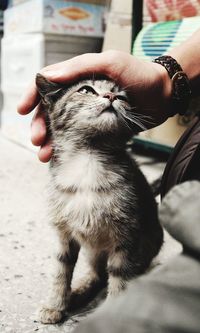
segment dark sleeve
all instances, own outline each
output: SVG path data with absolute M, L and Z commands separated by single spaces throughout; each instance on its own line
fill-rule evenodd
M 192 180 L 196 180 L 200 181 L 200 116 L 196 116 L 192 121 L 177 143 L 167 163 L 162 180 L 161 189 L 161 194 L 163 198 L 174 185 L 180 184 L 186 181 Z

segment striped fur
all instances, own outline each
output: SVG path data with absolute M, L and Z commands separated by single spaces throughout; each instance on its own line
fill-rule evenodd
M 49 129 L 52 136 L 54 151 L 50 169 L 51 175 L 49 204 L 51 220 L 57 231 L 60 242 L 60 251 L 57 257 L 58 270 L 54 280 L 53 291 L 48 305 L 41 312 L 41 322 L 46 323 L 54 323 L 60 320 L 68 306 L 70 298 L 75 299 L 77 295 L 84 294 L 93 285 L 99 283 L 102 270 L 99 269 L 99 259 L 103 254 L 107 261 L 108 283 L 108 293 L 110 297 L 116 295 L 125 288 L 129 280 L 144 272 L 148 268 L 153 257 L 157 255 L 162 243 L 162 230 L 158 222 L 156 204 L 150 189 L 143 175 L 138 168 L 134 160 L 130 157 L 125 148 L 127 142 L 140 122 L 130 106 L 125 92 L 109 80 L 87 80 L 78 82 L 69 88 L 49 82 L 39 75 L 36 82 L 49 120 Z M 85 250 L 91 273 L 71 292 L 71 280 L 78 253 L 78 246 Z M 110 92 L 112 97 L 108 97 Z

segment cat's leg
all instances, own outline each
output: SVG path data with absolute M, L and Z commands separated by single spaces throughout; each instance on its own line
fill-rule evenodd
M 135 277 L 144 272 L 146 267 L 141 260 L 140 254 L 134 246 L 128 246 L 125 244 L 116 247 L 109 255 L 108 260 L 108 265 L 107 265 L 109 277 L 108 282 L 108 296 L 113 296 L 117 295 L 126 288 L 127 284 L 130 279 Z
M 106 284 L 107 277 L 106 274 L 106 265 L 107 257 L 105 253 L 100 253 L 93 248 L 88 246 L 86 247 L 81 247 L 78 262 L 76 267 L 78 272 L 75 271 L 73 283 L 72 288 L 72 292 L 69 307 L 71 311 L 86 304 L 95 297 L 99 290 L 103 288 Z M 80 277 L 79 271 L 79 259 L 81 263 L 82 268 L 84 263 L 84 276 L 82 273 Z
M 123 250 L 115 250 L 110 253 L 108 259 L 107 267 L 109 276 L 108 279 L 108 296 L 113 296 L 117 295 L 123 290 L 126 288 L 127 280 L 127 271 L 128 269 L 126 260 L 126 256 Z
M 63 239 L 63 235 L 60 235 L 60 248 L 57 255 L 56 260 L 57 267 L 55 275 L 53 280 L 53 284 L 49 299 L 47 305 L 41 309 L 40 314 L 40 322 L 47 324 L 53 324 L 59 322 L 62 318 L 71 294 L 71 281 L 74 267 L 77 259 L 78 253 L 78 247 L 77 243 L 73 240 L 69 240 Z
M 115 244 L 115 248 L 109 253 L 108 261 L 108 265 L 107 265 L 109 277 L 108 284 L 108 296 L 117 295 L 121 290 L 125 289 L 129 280 L 138 276 L 146 271 L 149 267 L 153 259 L 157 254 L 162 244 L 162 240 L 163 234 L 162 230 L 158 225 L 158 233 L 151 235 L 149 231 L 148 235 L 137 233 L 134 229 L 134 233 L 131 229 L 126 231 L 126 239 L 120 241 L 119 243 Z

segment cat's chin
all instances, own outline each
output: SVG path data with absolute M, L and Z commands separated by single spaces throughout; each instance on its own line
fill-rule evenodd
M 106 114 L 113 115 L 117 117 L 118 117 L 118 116 L 117 112 L 113 106 L 110 106 L 108 107 L 102 111 L 101 110 L 100 116 Z
M 100 116 L 100 119 L 101 121 L 111 123 L 109 122 L 115 123 L 118 117 L 117 116 L 115 113 L 111 113 L 107 111 L 103 112 Z
M 112 124 L 114 126 L 116 125 L 118 117 L 118 115 L 115 109 L 113 108 L 109 108 L 102 110 L 98 117 L 98 119 L 101 123 L 105 124 L 107 123 L 109 127 Z
M 98 117 L 98 124 L 99 130 L 104 132 L 105 130 L 106 132 L 117 128 L 118 128 L 118 118 L 116 113 L 108 111 L 105 110 L 105 111 L 101 113 L 100 117 Z

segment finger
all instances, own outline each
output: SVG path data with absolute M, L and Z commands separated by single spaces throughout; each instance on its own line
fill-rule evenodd
M 50 140 L 46 142 L 45 145 L 43 145 L 40 149 L 38 153 L 39 160 L 44 163 L 45 163 L 49 162 L 52 156 L 53 151 L 52 148 L 51 142 Z
M 66 61 L 51 65 L 42 69 L 40 73 L 47 77 L 46 78 L 55 82 L 68 82 L 76 80 L 85 76 L 97 74 L 105 75 L 111 78 L 113 73 L 111 69 L 113 62 L 112 51 L 107 52 L 99 53 L 90 53 L 81 55 L 73 58 Z M 26 94 L 22 98 L 18 105 L 17 109 L 20 114 L 25 115 L 31 112 L 36 106 L 39 103 L 40 99 L 35 82 L 32 83 L 27 90 Z
M 109 66 L 108 58 L 106 62 L 106 58 L 105 53 L 87 53 L 89 54 L 84 54 L 73 58 L 66 61 L 55 64 L 47 67 L 42 70 L 41 73 L 50 80 L 57 82 L 66 82 L 73 81 L 79 78 L 93 74 L 102 74 L 107 75 L 109 71 L 108 72 Z
M 17 107 L 17 111 L 22 115 L 25 115 L 29 113 L 36 107 L 40 100 L 40 97 L 37 91 L 37 89 L 34 81 L 29 86 L 24 96 L 23 95 Z
M 31 140 L 34 145 L 39 146 L 43 144 L 45 142 L 47 133 L 45 117 L 45 114 L 42 109 L 41 105 L 39 105 L 36 109 L 35 114 L 32 121 L 31 126 Z
M 63 82 L 72 81 L 85 75 L 90 75 L 90 74 L 103 71 L 102 66 L 103 68 L 103 63 L 101 57 L 97 54 L 83 54 L 85 55 L 78 56 L 66 61 L 51 65 L 41 70 L 41 74 L 45 76 L 50 80 L 57 82 Z M 18 105 L 17 110 L 21 115 L 25 115 L 29 113 L 36 107 L 40 100 L 40 99 L 35 82 L 32 82 L 28 88 L 24 96 L 22 96 L 21 100 Z

